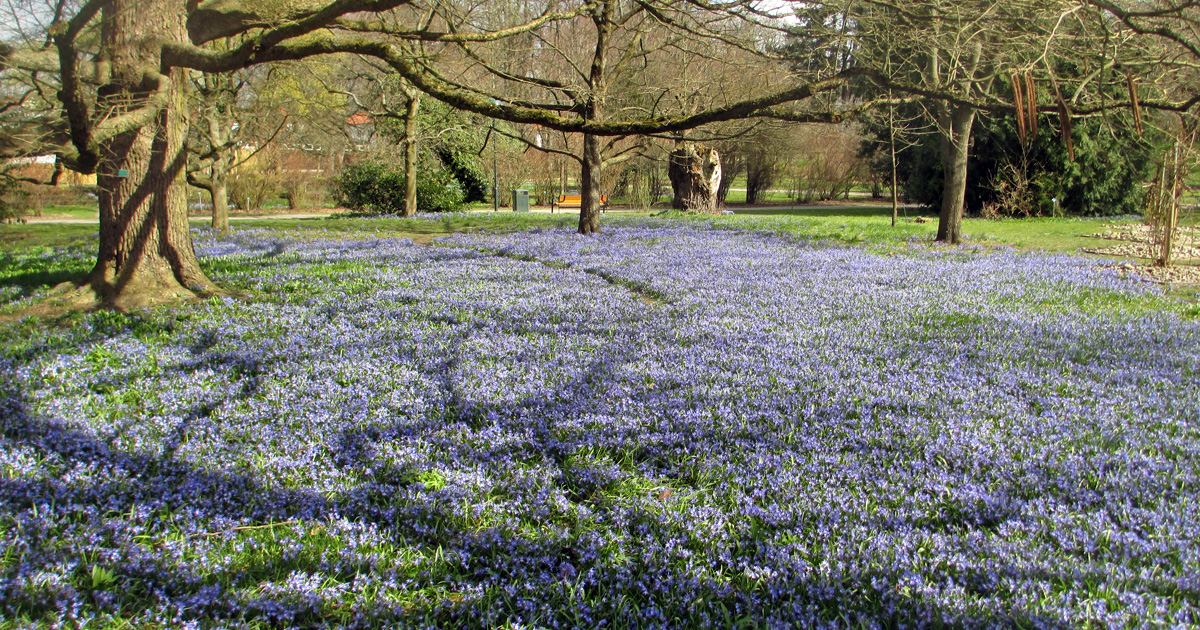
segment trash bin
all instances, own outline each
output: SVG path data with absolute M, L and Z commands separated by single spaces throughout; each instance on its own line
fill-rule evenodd
M 529 190 L 517 189 L 512 191 L 513 199 L 513 212 L 530 212 Z

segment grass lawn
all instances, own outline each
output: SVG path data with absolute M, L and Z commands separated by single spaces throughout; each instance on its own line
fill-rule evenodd
M 98 221 L 98 208 L 94 205 L 70 205 L 68 206 L 48 206 L 42 210 L 42 218 L 59 218 L 89 220 Z M 27 217 L 30 219 L 36 221 L 38 217 Z
M 577 224 L 577 215 L 502 212 L 496 214 L 489 212 L 474 212 L 452 213 L 436 218 L 385 218 L 365 220 L 338 216 L 320 219 L 249 219 L 237 222 L 237 228 L 284 229 L 296 229 L 318 233 L 343 234 L 362 234 L 366 230 L 391 237 L 408 238 L 421 245 L 427 245 L 435 238 L 460 232 L 485 231 L 519 231 L 534 228 L 567 227 Z
M 465 214 L 434 218 L 240 221 L 229 237 L 197 230 L 196 249 L 213 280 L 242 295 L 127 314 L 99 312 L 0 323 L 0 627 L 357 628 L 1191 627 L 1200 624 L 1195 533 L 1200 530 L 1200 308 L 1078 256 L 999 247 L 928 247 L 929 223 L 889 228 L 877 211 L 831 209 L 802 216 L 607 216 L 600 236 L 574 235 L 570 216 Z M 61 274 L 83 273 L 94 254 L 94 226 L 0 226 L 0 301 L 10 311 Z M 969 224 L 972 242 L 1065 250 L 1072 236 L 1100 221 Z
M 94 265 L 97 245 L 97 225 L 31 223 L 24 225 L 0 224 L 0 314 L 11 310 L 13 306 L 6 306 L 9 302 L 30 296 L 61 283 L 80 278 Z
M 833 204 L 824 207 L 795 209 L 784 207 L 775 209 L 735 210 L 738 216 L 786 217 L 790 220 L 835 240 L 870 240 L 879 241 L 918 238 L 932 239 L 937 230 L 936 213 L 918 211 L 910 209 L 903 213 L 896 228 L 891 227 L 891 206 L 884 204 L 858 204 L 840 205 Z M 1128 223 L 1136 220 L 1125 218 L 1045 218 L 987 220 L 966 218 L 962 227 L 968 241 L 978 244 L 1001 245 L 1023 249 L 1059 252 L 1072 252 L 1088 244 L 1079 237 L 1103 233 L 1113 223 Z M 925 219 L 926 223 L 913 223 L 917 216 Z

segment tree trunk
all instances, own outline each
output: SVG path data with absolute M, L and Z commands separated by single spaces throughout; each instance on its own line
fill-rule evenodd
M 889 133 L 890 147 L 891 169 L 891 201 L 892 209 L 891 226 L 896 227 L 898 220 L 899 209 L 898 190 L 897 156 L 895 142 L 895 127 L 894 122 L 889 116 Z
M 590 90 L 583 112 L 585 118 L 598 121 L 603 114 L 606 88 L 607 47 L 616 9 L 615 1 L 601 0 L 598 9 L 592 14 L 592 20 L 597 32 L 596 42 L 588 81 Z M 581 203 L 578 230 L 580 234 L 592 234 L 599 231 L 600 189 L 603 163 L 602 159 L 600 137 L 584 133 L 583 140 L 581 178 Z
M 420 93 L 415 90 L 405 90 L 408 99 L 404 122 L 405 129 L 405 201 L 402 215 L 408 217 L 414 216 L 417 212 L 418 125 L 418 116 L 420 100 Z
M 704 149 L 691 142 L 677 140 L 675 147 L 668 159 L 668 174 L 674 193 L 672 208 L 690 212 L 717 213 L 717 191 L 720 187 L 721 173 L 719 153 L 714 149 Z
M 187 214 L 185 176 L 187 122 L 181 71 L 176 69 L 158 80 L 169 82 L 168 101 L 151 124 L 123 133 L 101 143 L 97 177 L 99 195 L 100 241 L 97 263 L 85 283 L 101 303 L 121 310 L 198 295 L 215 288 L 200 268 L 192 245 Z M 102 57 L 111 61 L 111 84 L 100 87 L 100 111 L 125 112 L 145 103 L 155 83 L 149 73 L 160 67 L 159 52 L 162 41 L 186 41 L 184 0 L 110 0 L 102 7 Z
M 582 234 L 591 234 L 599 231 L 600 187 L 602 168 L 602 163 L 600 147 L 600 138 L 590 134 L 585 134 L 583 140 L 583 156 L 581 174 L 581 202 L 578 232 Z
M 301 209 L 306 196 L 307 184 L 297 175 L 291 174 L 291 181 L 285 182 L 285 187 L 284 195 L 288 203 L 288 208 L 293 211 Z
M 211 182 L 209 191 L 212 203 L 212 229 L 225 233 L 230 232 L 228 198 L 227 194 L 228 186 L 228 174 L 223 162 L 225 158 L 220 158 L 211 170 Z
M 746 204 L 758 203 L 760 194 L 769 188 L 774 182 L 774 164 L 767 155 L 759 150 L 755 150 L 747 159 L 746 168 Z
M 731 186 L 742 167 L 742 158 L 738 153 L 731 151 L 723 151 L 720 157 L 723 176 L 717 191 L 717 195 L 718 203 L 722 204 L 726 203 L 728 193 Z
M 760 190 L 758 173 L 752 166 L 748 164 L 747 169 L 745 200 L 747 204 L 753 204 L 757 203 Z
M 1177 139 L 1173 148 L 1171 161 L 1168 165 L 1166 156 L 1160 171 L 1159 184 L 1160 192 L 1157 199 L 1158 205 L 1156 209 L 1159 237 L 1156 244 L 1160 248 L 1155 262 L 1157 266 L 1170 267 L 1172 263 L 1175 232 L 1178 226 L 1179 206 L 1178 197 L 1181 190 L 1181 172 L 1184 167 L 1182 163 L 1182 142 Z
M 944 179 L 943 195 L 936 240 L 952 244 L 960 244 L 962 236 L 962 221 L 964 209 L 967 180 L 967 166 L 972 126 L 976 113 L 976 109 L 965 106 L 946 106 L 947 111 L 942 116 L 942 148 Z

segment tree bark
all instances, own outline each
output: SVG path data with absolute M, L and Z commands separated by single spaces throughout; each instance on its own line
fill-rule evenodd
M 110 0 L 102 9 L 101 55 L 111 63 L 111 83 L 100 88 L 100 111 L 124 112 L 143 105 L 159 80 L 169 82 L 168 100 L 151 124 L 120 134 L 100 144 L 97 177 L 99 195 L 100 243 L 97 263 L 85 283 L 101 303 L 121 310 L 189 297 L 215 289 L 200 267 L 191 242 L 186 205 L 185 141 L 188 127 L 181 69 L 155 77 L 155 71 L 160 68 L 160 46 L 163 41 L 186 41 L 185 0 Z
M 747 158 L 746 167 L 746 204 L 753 204 L 758 202 L 760 194 L 769 188 L 774 182 L 774 171 L 775 165 L 773 161 L 766 153 L 767 149 L 755 148 Z
M 599 8 L 591 16 L 597 32 L 596 41 L 588 82 L 590 89 L 583 111 L 583 117 L 592 120 L 600 119 L 604 110 L 604 98 L 606 89 L 607 49 L 615 12 L 615 1 L 601 0 Z M 581 203 L 578 230 L 580 234 L 592 234 L 599 231 L 600 189 L 603 164 L 599 137 L 584 133 L 581 175 Z
M 942 149 L 944 180 L 943 195 L 936 240 L 952 244 L 959 244 L 962 239 L 962 226 L 967 180 L 967 166 L 972 127 L 976 112 L 971 106 L 946 106 L 942 117 Z
M 418 117 L 420 101 L 420 92 L 414 89 L 405 88 L 405 93 L 408 100 L 404 119 L 405 127 L 405 201 L 402 215 L 408 217 L 414 216 L 417 212 L 417 179 L 418 157 Z
M 889 120 L 890 161 L 891 171 L 891 203 L 892 207 L 891 226 L 896 227 L 898 220 L 899 209 L 898 190 L 898 172 L 897 157 L 895 141 L 895 125 L 892 113 L 889 113 Z
M 721 176 L 720 157 L 716 149 L 702 148 L 692 142 L 677 140 L 668 162 L 668 176 L 671 182 L 674 195 L 672 208 L 689 212 L 717 213 L 717 192 L 720 186 Z
M 585 134 L 583 138 L 583 147 L 581 175 L 581 201 L 579 225 L 578 230 L 580 234 L 591 234 L 599 231 L 600 188 L 602 168 L 602 161 L 600 148 L 601 138 L 590 134 Z
M 722 150 L 720 157 L 723 177 L 717 190 L 717 202 L 722 205 L 726 202 L 728 193 L 732 183 L 741 169 L 743 160 L 741 156 L 736 152 L 727 150 Z
M 283 194 L 288 203 L 288 210 L 300 210 L 306 193 L 306 184 L 301 181 L 285 182 L 286 189 Z M 294 174 L 292 177 L 296 177 Z
M 226 234 L 230 229 L 228 199 L 228 173 L 223 162 L 226 161 L 222 158 L 217 160 L 211 171 L 211 186 L 209 190 L 212 203 L 212 228 Z

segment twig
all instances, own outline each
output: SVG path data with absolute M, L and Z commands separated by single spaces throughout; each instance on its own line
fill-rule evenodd
M 297 520 L 288 521 L 252 526 L 242 526 L 214 532 L 206 532 L 189 535 L 187 539 L 203 537 L 214 537 L 237 531 L 243 531 L 265 529 L 301 523 Z

